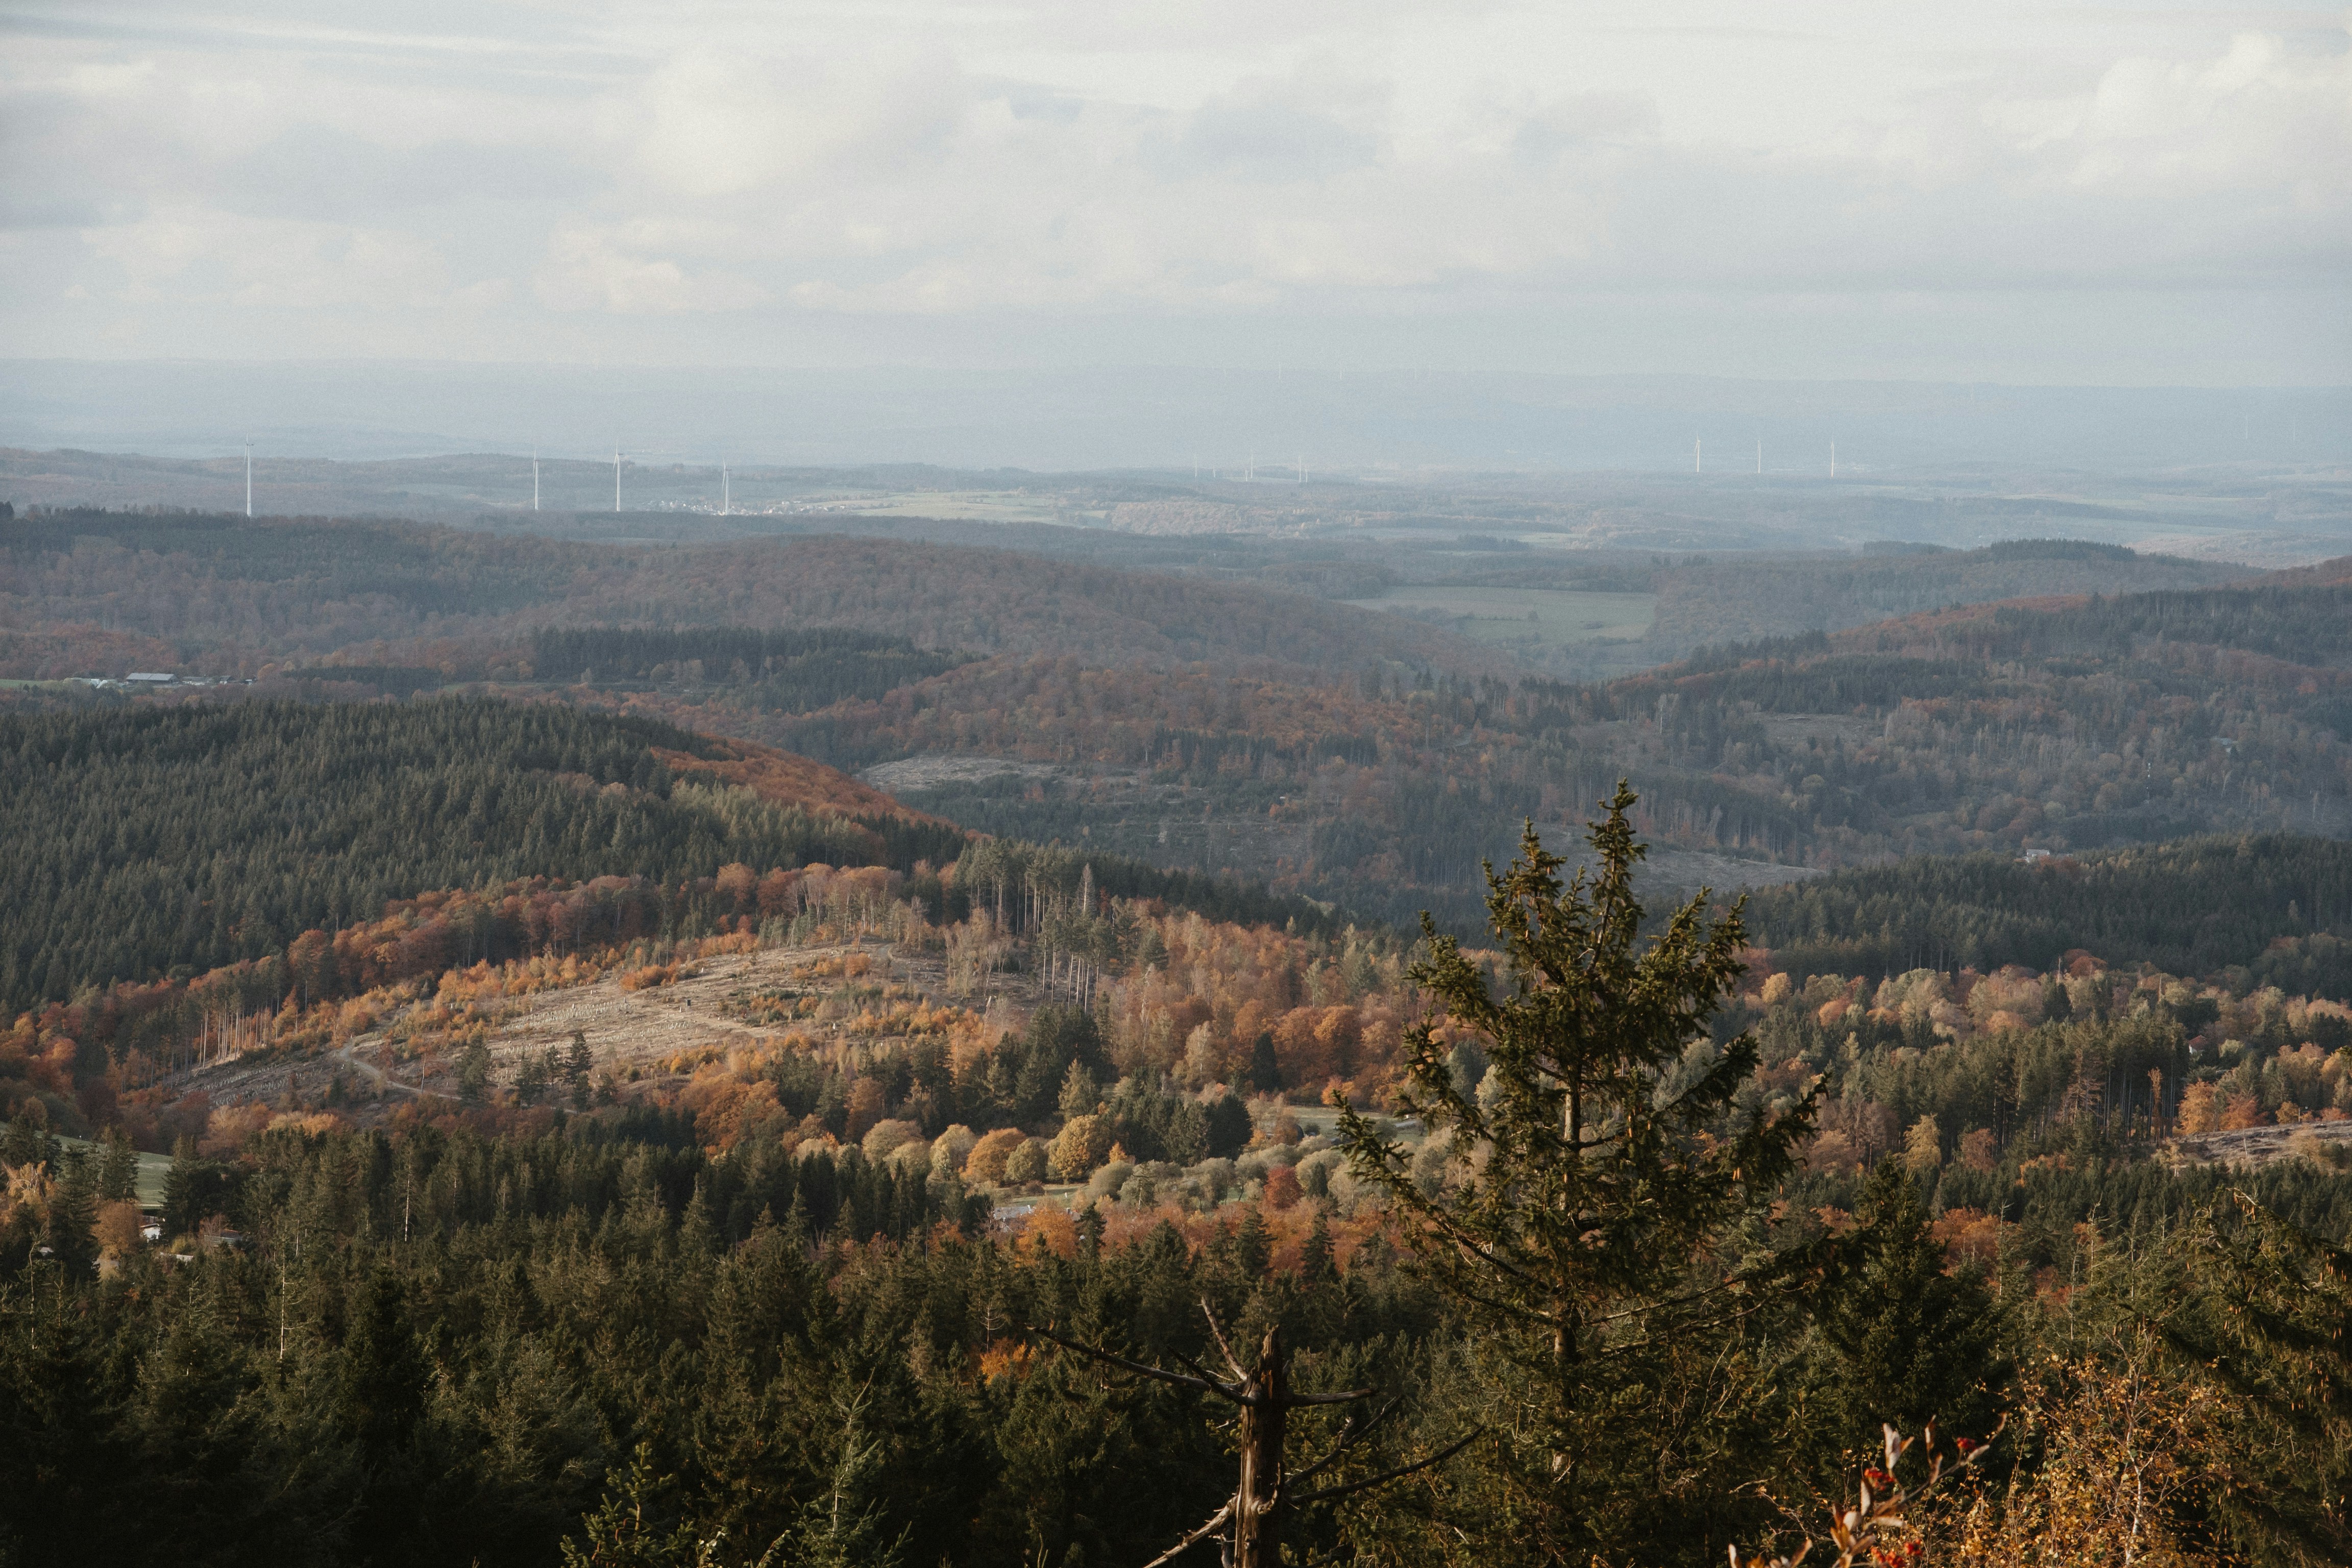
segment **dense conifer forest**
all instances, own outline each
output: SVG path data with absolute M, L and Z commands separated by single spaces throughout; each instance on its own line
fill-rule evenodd
M 2232 973 L 2248 984 L 2292 981 L 2292 990 L 2343 1000 L 2352 996 L 2352 961 L 2333 934 L 2352 928 L 2352 842 L 2281 835 L 2206 838 L 2030 863 L 2008 855 L 1922 858 L 1757 892 L 1749 915 L 1758 937 L 1792 973 L 1859 973 L 1877 978 L 1912 969 L 2055 969 L 2075 950 L 2129 956 L 2179 973 Z
M 539 631 L 531 641 L 531 664 L 539 679 L 614 686 L 631 683 L 730 687 L 738 700 L 760 710 L 804 712 L 846 700 L 871 700 L 898 686 L 938 674 L 961 661 L 952 656 L 921 649 L 904 638 L 836 628 L 804 631 L 765 631 L 742 627 L 640 630 L 582 627 Z
M 2341 1559 L 2352 1434 L 2338 1405 L 2352 1179 L 2333 1128 L 2352 1099 L 2352 1010 L 2079 959 L 2064 970 L 1799 978 L 1696 908 L 1653 942 L 1630 889 L 1634 835 L 1622 810 L 1595 834 L 1596 881 L 1568 889 L 1535 844 L 1494 894 L 1492 948 L 1330 948 L 1231 928 L 1112 900 L 1057 904 L 1017 853 L 960 864 L 972 931 L 993 931 L 998 889 L 1025 889 L 1027 948 L 1096 954 L 1118 984 L 1010 1028 L 936 1014 L 944 1036 L 845 1052 L 797 1032 L 665 1079 L 540 1065 L 448 1099 L 318 1106 L 289 1086 L 275 1108 L 141 1097 L 121 1125 L 183 1130 L 152 1205 L 161 1242 L 137 1237 L 138 1173 L 118 1130 L 86 1148 L 56 1141 L 42 1094 L 17 1094 L 0 1147 L 12 1185 L 0 1237 L 0 1544 L 16 1560 L 372 1563 L 1144 1563 L 1187 1536 L 1234 1489 L 1234 1436 L 1217 1395 L 1161 1380 L 1277 1341 L 1297 1391 L 1374 1390 L 1384 1419 L 1363 1429 L 1337 1407 L 1301 1406 L 1280 1464 L 1338 1453 L 1268 1523 L 1298 1562 L 1701 1563 L 1822 1533 L 1818 1493 L 1852 1494 L 1883 1421 L 1990 1446 L 1866 1542 L 1932 1562 L 2162 1560 L 2315 1563 Z M 1153 1065 L 1160 987 L 1225 966 L 1238 984 L 1294 963 L 1324 997 L 1281 1016 L 1255 1057 L 1216 1059 L 1218 1004 L 1169 1075 Z M 412 991 L 457 1041 L 497 982 L 586 983 L 453 954 L 438 984 Z M 1308 1082 L 1317 1029 L 1344 1010 L 1368 1054 L 1324 1084 L 1346 1114 L 1305 1136 L 1281 1086 Z M 788 912 L 820 963 L 852 906 L 778 878 L 709 892 Z M 2173 1142 L 2304 1128 L 2307 1142 L 2248 1170 L 2166 1161 Z M 805 987 L 740 998 L 750 1016 L 824 1020 Z M 1567 1160 L 1559 1097 L 1571 1091 L 1604 1142 Z M 1391 993 L 1417 998 L 1388 1036 L 1370 1026 Z M 2114 1468 L 2153 1454 L 2137 1489 L 2118 1493 Z M 868 1014 L 896 1003 L 839 969 Z
M 879 863 L 889 854 L 875 826 L 782 809 L 726 814 L 716 792 L 677 788 L 651 748 L 696 749 L 695 738 L 649 721 L 591 717 L 561 707 L 446 700 L 391 706 L 237 703 L 118 713 L 0 719 L 0 765 L 8 775 L 0 824 L 11 845 L 5 917 L 0 917 L 0 1005 L 178 969 L 183 973 L 274 952 L 306 928 L 350 925 L 395 896 L 543 874 L 579 880 L 609 874 L 674 882 L 748 853 L 766 865 Z M 960 837 L 950 830 L 894 847 L 952 859 Z

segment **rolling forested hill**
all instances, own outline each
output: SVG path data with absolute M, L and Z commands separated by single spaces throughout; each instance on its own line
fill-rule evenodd
M 1315 668 L 1349 668 L 1367 660 L 1487 663 L 1488 655 L 1444 632 L 1394 617 L 1366 617 L 1345 606 L 1218 582 L 1033 558 L 999 550 L 842 537 L 725 542 L 688 548 L 583 544 L 405 524 L 107 512 L 53 512 L 0 525 L 0 678 L 121 672 L 129 657 L 207 674 L 249 676 L 347 650 L 355 662 L 458 668 L 514 679 L 531 658 L 531 635 L 542 627 L 595 625 L 849 629 L 907 639 L 929 651 L 1057 656 L 1100 663 L 1251 658 Z M 406 655 L 379 658 L 370 646 L 399 639 Z M 124 633 L 144 641 L 117 648 L 105 639 Z
M 547 695 L 773 746 L 874 775 L 912 806 L 966 826 L 1202 873 L 1230 873 L 1401 921 L 1429 906 L 1456 926 L 1476 920 L 1475 867 L 1507 851 L 1521 820 L 1562 829 L 1623 776 L 1643 792 L 1642 826 L 1686 877 L 1733 886 L 1753 861 L 1827 870 L 1907 855 L 2083 851 L 2215 833 L 2351 831 L 2344 626 L 2352 625 L 2352 584 L 2341 565 L 2220 588 L 2176 585 L 2210 569 L 2046 540 L 1972 552 L 1760 563 L 1759 603 L 1820 589 L 1841 616 L 1874 593 L 1896 603 L 2060 582 L 2174 587 L 1941 608 L 1843 630 L 1715 647 L 1638 677 L 1578 683 L 1532 677 L 1440 628 L 1292 593 L 1031 555 L 870 537 L 730 542 L 686 548 L 594 545 L 409 527 L 79 513 L 7 524 L 0 566 L 0 678 L 171 667 L 262 675 L 261 691 L 345 699 L 462 685 Z
M 0 1011 L 67 997 L 115 982 L 177 976 L 278 952 L 305 929 L 336 930 L 373 919 L 390 900 L 540 879 L 560 883 L 628 882 L 654 889 L 707 883 L 727 866 L 947 868 L 967 853 L 967 833 L 810 759 L 645 720 L 554 704 L 447 698 L 399 703 L 307 703 L 258 700 L 0 716 L 0 834 L 12 848 L 0 861 Z M 1156 868 L 1108 852 L 1040 857 L 1019 846 L 998 846 L 1023 867 L 1013 886 L 1024 897 L 1074 894 L 1082 879 L 1103 891 L 1227 918 L 1318 929 L 1331 911 L 1250 884 Z M 925 882 L 934 916 L 962 901 Z
M 1205 864 L 1265 868 L 1296 886 L 1405 920 L 1426 903 L 1457 922 L 1477 918 L 1464 893 L 1481 858 L 1507 856 L 1519 823 L 1570 825 L 1622 775 L 1643 792 L 1642 825 L 1659 845 L 1718 858 L 1706 879 L 1728 886 L 1748 858 L 1828 868 L 1900 855 L 2084 850 L 2220 832 L 2352 832 L 2352 673 L 2344 661 L 2352 582 L 2305 577 L 2293 584 L 2029 602 L 1943 611 L 1843 632 L 1715 649 L 1645 675 L 1599 684 L 1465 679 L 1373 667 L 1308 687 L 1267 673 L 1134 670 L 1076 674 L 1048 660 L 974 664 L 867 700 L 745 726 L 748 733 L 857 768 L 911 754 L 989 752 L 1029 770 L 901 784 L 910 803 L 973 826 Z
M 2063 539 L 2021 539 L 1963 552 L 1922 545 L 1888 547 L 1839 562 L 1779 559 L 1696 562 L 1660 574 L 1657 616 L 1648 640 L 1668 652 L 1683 654 L 1700 645 L 1840 629 L 1948 606 L 2054 594 L 2131 594 L 2214 586 L 2245 576 L 2245 570 L 2227 563 L 2146 555 L 2119 546 Z
M 695 759 L 709 743 L 651 721 L 593 716 L 559 706 L 447 700 L 396 705 L 223 704 L 111 713 L 0 717 L 0 834 L 10 846 L 0 907 L 0 1008 L 179 969 L 204 969 L 276 952 L 308 927 L 337 928 L 373 916 L 389 898 L 533 877 L 637 876 L 666 882 L 711 875 L 730 858 L 781 866 L 951 860 L 962 846 L 958 830 L 877 811 L 853 816 L 772 801 L 748 809 L 710 788 L 681 787 L 657 749 Z

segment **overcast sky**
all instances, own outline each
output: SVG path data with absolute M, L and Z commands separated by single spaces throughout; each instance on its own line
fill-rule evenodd
M 2352 382 L 2352 64 L 2344 10 L 2235 6 L 1776 4 L 1214 0 L 595 5 L 75 2 L 0 9 L 0 321 L 12 356 L 380 357 L 660 364 L 1302 365 L 2227 385 Z

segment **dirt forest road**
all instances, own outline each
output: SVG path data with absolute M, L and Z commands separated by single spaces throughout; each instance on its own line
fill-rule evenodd
M 382 1047 L 385 1038 L 379 1033 L 372 1033 L 355 1038 L 332 1055 L 369 1079 L 380 1092 L 386 1091 L 411 1096 L 450 1098 L 438 1090 L 418 1087 L 400 1081 L 361 1055 L 362 1051 Z

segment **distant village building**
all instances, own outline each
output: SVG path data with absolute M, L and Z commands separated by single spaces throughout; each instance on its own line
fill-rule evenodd
M 100 690 L 158 689 L 166 688 L 198 689 L 241 684 L 247 686 L 255 684 L 254 678 L 191 676 L 184 677 L 173 672 L 131 672 L 125 677 L 83 676 L 67 678 Z

